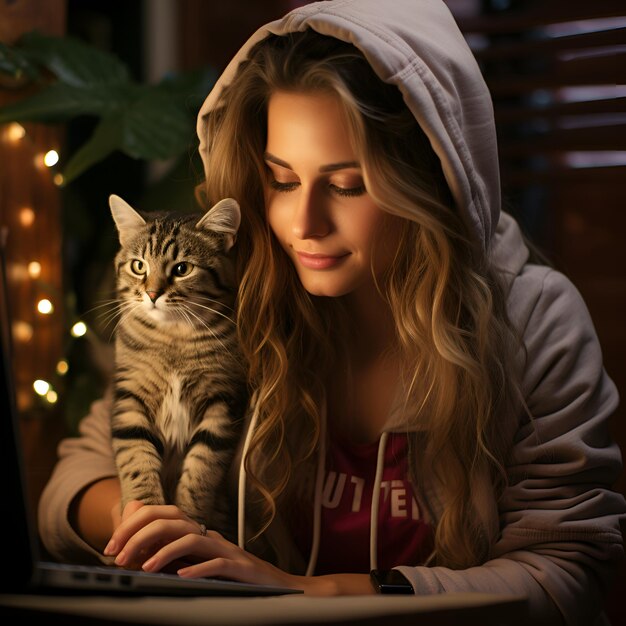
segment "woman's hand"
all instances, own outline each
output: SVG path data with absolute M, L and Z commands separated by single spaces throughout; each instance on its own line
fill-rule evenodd
M 122 518 L 104 551 L 104 555 L 115 556 L 116 565 L 152 572 L 165 571 L 175 572 L 184 577 L 219 577 L 247 583 L 261 584 L 301 590 L 310 595 L 369 594 L 374 593 L 367 574 L 342 574 L 309 577 L 290 574 L 238 547 L 214 531 L 208 531 L 203 535 L 203 529 L 174 505 L 144 505 L 140 502 L 135 501 L 127 504 L 122 514 Z
M 172 541 L 188 534 L 201 532 L 200 526 L 174 505 L 165 505 L 159 506 L 145 505 L 139 501 L 130 501 L 119 515 L 119 505 L 116 511 L 115 505 L 111 512 L 114 530 L 103 552 L 107 556 L 115 556 L 115 564 L 130 569 L 141 569 L 144 561 L 153 555 L 160 548 Z
M 290 588 L 300 588 L 300 577 L 289 574 L 258 558 L 225 539 L 216 531 L 208 531 L 202 536 L 202 528 L 174 505 L 144 505 L 139 501 L 128 502 L 121 519 L 104 551 L 104 555 L 115 556 L 116 565 L 133 569 L 142 569 L 149 572 L 164 571 L 174 571 L 184 577 L 222 577 L 242 582 L 275 585 Z

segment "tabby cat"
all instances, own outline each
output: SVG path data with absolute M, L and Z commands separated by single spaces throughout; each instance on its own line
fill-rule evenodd
M 223 199 L 203 215 L 165 213 L 141 215 L 118 196 L 112 195 L 109 202 L 121 245 L 115 260 L 118 304 L 122 315 L 115 331 L 115 395 L 111 426 L 113 450 L 122 488 L 122 507 L 133 498 L 148 504 L 174 503 L 198 523 L 224 530 L 226 512 L 222 498 L 216 497 L 237 444 L 245 405 L 245 373 L 238 350 L 232 313 L 235 299 L 234 272 L 229 254 L 240 222 L 239 206 L 234 199 Z

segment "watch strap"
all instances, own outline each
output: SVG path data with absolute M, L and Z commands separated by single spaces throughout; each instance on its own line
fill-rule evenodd
M 370 576 L 373 586 L 377 593 L 384 594 L 393 594 L 397 595 L 402 594 L 414 594 L 414 590 L 411 584 L 405 576 L 397 569 L 385 570 L 375 569 L 370 571 Z

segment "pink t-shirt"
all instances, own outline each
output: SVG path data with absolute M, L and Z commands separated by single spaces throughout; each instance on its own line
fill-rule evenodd
M 326 472 L 323 490 L 320 546 L 315 574 L 340 573 L 368 573 L 370 568 L 370 513 L 378 450 L 378 442 L 370 444 L 353 444 L 336 438 L 329 446 Z M 424 562 L 432 550 L 433 542 L 432 529 L 424 519 L 413 493 L 413 488 L 407 477 L 407 437 L 402 434 L 390 434 L 386 446 L 379 504 L 378 535 L 378 568 L 388 569 L 398 565 L 418 565 Z M 309 556 L 312 534 L 312 516 L 307 507 L 307 514 L 294 512 L 292 531 L 297 545 L 305 557 Z

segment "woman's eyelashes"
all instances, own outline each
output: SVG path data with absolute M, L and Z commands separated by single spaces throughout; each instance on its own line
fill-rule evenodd
M 351 187 L 342 187 L 332 184 L 329 185 L 329 188 L 335 193 L 341 196 L 348 197 L 353 197 L 363 195 L 366 191 L 365 185 L 361 183 L 359 185 Z
M 275 179 L 271 179 L 269 182 L 270 187 L 275 190 L 281 192 L 288 192 L 293 191 L 299 186 L 299 182 L 290 182 L 286 183 L 280 182 Z
M 357 185 L 346 187 L 337 185 L 333 183 L 328 183 L 328 188 L 331 192 L 343 197 L 354 197 L 362 195 L 366 192 L 365 184 L 361 183 Z M 269 182 L 269 186 L 274 190 L 279 192 L 286 193 L 296 190 L 300 184 L 299 182 L 281 182 L 275 179 L 271 179 Z

